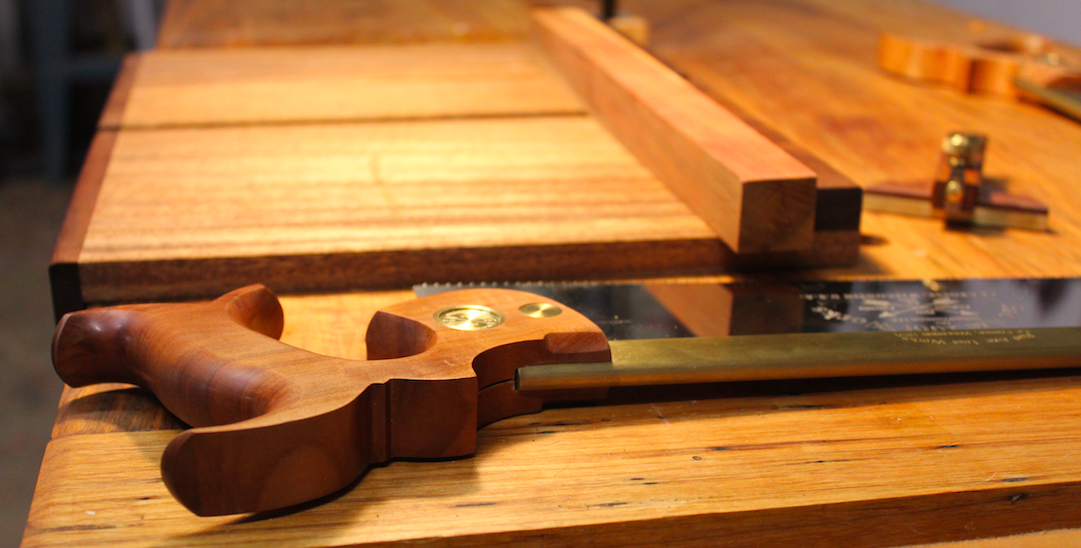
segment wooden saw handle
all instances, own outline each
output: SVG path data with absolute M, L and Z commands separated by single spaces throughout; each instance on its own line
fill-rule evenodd
M 71 387 L 106 382 L 132 383 L 152 391 L 167 409 L 195 428 L 184 431 L 167 446 L 162 458 L 163 480 L 175 497 L 194 513 L 205 516 L 273 510 L 312 500 L 344 488 L 372 465 L 396 458 L 449 458 L 474 453 L 477 427 L 510 416 L 537 411 L 549 400 L 603 398 L 603 392 L 547 393 L 524 397 L 512 387 L 516 368 L 541 363 L 609 361 L 608 344 L 601 330 L 572 309 L 550 317 L 525 315 L 519 308 L 529 304 L 561 305 L 530 293 L 496 289 L 462 290 L 401 303 L 376 313 L 367 331 L 369 361 L 347 360 L 308 352 L 279 342 L 284 317 L 276 297 L 261 284 L 235 290 L 211 302 L 120 306 L 70 313 L 61 319 L 54 338 L 53 357 L 57 373 Z M 438 316 L 459 327 L 483 328 L 469 331 L 447 326 Z
M 936 82 L 948 85 L 963 92 L 987 94 L 1008 98 L 1017 98 L 1025 94 L 1015 83 L 1019 78 L 1041 87 L 1060 87 L 1074 89 L 1081 87 L 1081 67 L 1069 52 L 1043 36 L 1020 33 L 1004 33 L 981 30 L 977 27 L 950 40 L 943 40 L 885 32 L 880 35 L 877 56 L 878 66 L 887 71 L 913 80 Z

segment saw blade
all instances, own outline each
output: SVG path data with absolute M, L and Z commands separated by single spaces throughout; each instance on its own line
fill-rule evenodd
M 710 283 L 553 283 L 435 284 L 414 287 L 418 297 L 465 287 L 503 287 L 536 293 L 572 307 L 597 324 L 611 340 L 699 336 L 884 331 L 914 331 L 1081 326 L 1081 278 L 1004 279 L 812 281 Z

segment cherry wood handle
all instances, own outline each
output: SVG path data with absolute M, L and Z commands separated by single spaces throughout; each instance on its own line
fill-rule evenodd
M 211 302 L 129 305 L 71 313 L 61 319 L 54 338 L 53 355 L 56 371 L 71 387 L 111 381 L 135 384 L 153 392 L 167 409 L 192 426 L 169 444 L 162 457 L 163 480 L 177 499 L 198 516 L 256 512 L 292 506 L 335 492 L 353 481 L 370 466 L 394 458 L 449 458 L 470 455 L 475 449 L 477 427 L 500 418 L 539 410 L 547 401 L 603 398 L 603 391 L 532 394 L 526 398 L 512 388 L 515 369 L 533 364 L 609 360 L 610 355 L 604 333 L 578 313 L 564 307 L 559 315 L 536 318 L 519 310 L 530 303 L 562 306 L 534 294 L 505 290 L 463 290 L 410 301 L 377 312 L 367 331 L 369 360 L 347 360 L 308 352 L 277 341 L 283 326 L 282 310 L 274 294 L 258 285 L 239 289 Z M 435 316 L 457 316 L 462 306 L 492 310 L 502 323 L 475 332 L 445 326 Z

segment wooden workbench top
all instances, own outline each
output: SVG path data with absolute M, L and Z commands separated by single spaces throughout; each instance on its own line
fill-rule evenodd
M 273 543 L 307 546 L 370 546 L 423 541 L 447 546 L 584 544 L 713 546 L 720 542 L 759 546 L 891 546 L 985 538 L 1081 526 L 1077 504 L 1081 472 L 1072 455 L 1080 450 L 1081 379 L 1070 375 L 1050 377 L 953 377 L 941 379 L 770 383 L 679 392 L 626 394 L 599 407 L 554 410 L 499 422 L 483 429 L 475 458 L 439 463 L 400 462 L 370 471 L 360 483 L 320 504 L 273 516 L 194 518 L 172 500 L 159 480 L 157 462 L 165 444 L 182 426 L 142 392 L 114 386 L 65 391 L 26 531 L 24 546 L 211 546 Z M 929 178 L 943 133 L 960 129 L 986 133 L 991 141 L 985 171 L 1051 206 L 1051 231 L 946 231 L 939 222 L 867 213 L 863 217 L 861 258 L 855 267 L 805 271 L 803 277 L 907 277 L 1081 276 L 1081 162 L 1081 125 L 1034 105 L 963 95 L 951 90 L 897 80 L 875 69 L 874 51 L 879 29 L 949 33 L 972 20 L 955 12 L 911 0 L 869 3 L 855 0 L 702 1 L 640 2 L 624 8 L 651 19 L 654 52 L 700 87 L 759 120 L 861 185 Z M 286 296 L 286 342 L 311 350 L 346 357 L 364 356 L 363 327 L 375 309 L 412 296 L 404 291 Z M 255 131 L 266 137 L 293 132 L 367 132 L 343 123 L 305 127 L 294 122 L 281 126 L 143 128 L 139 139 L 103 132 L 126 153 L 121 164 L 97 166 L 129 179 L 154 155 L 153 138 L 169 144 L 181 165 L 184 151 L 246 150 L 252 158 L 270 156 L 243 136 Z M 86 253 L 121 253 L 133 240 L 109 241 L 107 216 L 85 210 L 87 228 L 99 223 Z M 584 137 L 583 160 L 613 168 L 623 151 Z M 1070 531 L 980 545 L 1055 545 L 1079 541 Z M 220 164 L 187 162 L 224 181 L 231 174 Z M 657 184 L 631 166 L 619 164 L 639 184 Z M 472 123 L 490 128 L 497 122 L 439 119 L 432 124 Z M 199 134 L 220 132 L 236 137 L 218 142 Z M 573 123 L 587 135 L 590 119 L 579 115 Z M 696 240 L 672 254 L 687 258 Z M 541 115 L 529 123 L 554 123 Z

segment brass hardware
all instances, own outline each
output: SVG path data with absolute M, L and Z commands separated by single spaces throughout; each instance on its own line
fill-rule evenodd
M 456 330 L 471 331 L 490 329 L 501 325 L 505 320 L 504 315 L 493 309 L 478 305 L 459 305 L 441 309 L 434 314 L 434 319 L 441 324 Z
M 941 145 L 942 155 L 936 176 L 932 196 L 932 207 L 936 215 L 945 218 L 948 222 L 972 223 L 983 180 L 982 168 L 986 144 L 986 137 L 976 134 L 953 132 L 944 137 Z
M 920 183 L 885 183 L 866 187 L 863 205 L 866 210 L 944 219 L 948 225 L 962 224 L 985 227 L 1017 228 L 1040 231 L 1048 230 L 1048 208 L 1035 199 L 1018 194 L 1012 194 L 984 183 L 983 166 L 987 140 L 983 135 L 960 132 L 954 132 L 946 135 L 941 144 L 942 152 L 932 184 Z M 1078 113 L 1081 120 L 1081 108 Z
M 1081 327 L 1016 329 L 761 335 L 728 337 L 611 341 L 612 362 L 537 365 L 518 368 L 515 380 L 516 388 L 522 391 L 762 380 L 1033 369 L 1081 366 Z
M 562 309 L 555 305 L 547 303 L 531 303 L 521 306 L 519 309 L 520 312 L 528 316 L 535 318 L 545 318 L 557 316 L 562 313 Z

